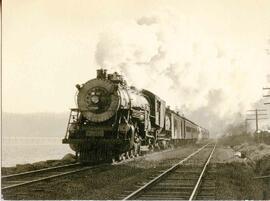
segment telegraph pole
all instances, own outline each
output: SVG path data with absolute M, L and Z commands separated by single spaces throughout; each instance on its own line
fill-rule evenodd
M 258 131 L 258 110 L 256 108 L 255 112 L 256 118 L 256 131 Z
M 245 127 L 246 135 L 248 132 L 248 128 L 247 119 L 245 119 Z
M 246 115 L 255 115 L 255 119 L 254 118 L 252 119 L 248 119 L 247 117 L 246 121 L 250 120 L 254 120 L 256 121 L 256 132 L 258 132 L 259 128 L 259 120 L 269 119 L 267 118 L 259 118 L 260 116 L 264 116 L 268 114 L 264 113 L 258 113 L 261 112 L 265 112 L 268 110 L 264 109 L 257 109 L 253 110 L 248 110 L 248 112 L 254 112 Z

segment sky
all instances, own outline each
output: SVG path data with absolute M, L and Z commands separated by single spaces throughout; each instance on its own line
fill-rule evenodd
M 247 110 L 256 107 L 265 107 L 261 100 L 263 93 L 262 87 L 270 86 L 270 1 L 266 0 L 206 0 L 202 1 L 188 0 L 83 0 L 4 0 L 2 11 L 2 91 L 3 111 L 17 113 L 53 112 L 57 113 L 66 112 L 75 105 L 76 84 L 80 84 L 95 77 L 95 70 L 100 67 L 107 68 L 111 71 L 117 70 L 125 76 L 129 83 L 139 88 L 146 88 L 157 94 L 162 98 L 173 108 L 207 127 L 214 128 L 222 126 L 226 122 L 231 122 L 242 119 Z

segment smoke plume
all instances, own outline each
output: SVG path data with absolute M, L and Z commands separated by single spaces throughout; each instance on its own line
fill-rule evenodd
M 137 20 L 123 22 L 114 24 L 107 28 L 105 32 L 101 34 L 96 47 L 96 61 L 99 67 L 107 68 L 110 71 L 117 71 L 123 74 L 130 84 L 140 88 L 144 88 L 152 91 L 165 100 L 168 105 L 178 110 L 187 117 L 201 125 L 211 130 L 214 135 L 222 132 L 227 123 L 243 120 L 243 114 L 257 101 L 262 97 L 262 87 L 267 84 L 267 78 L 266 74 L 270 68 L 255 62 L 259 60 L 254 58 L 256 50 L 238 51 L 234 47 L 227 44 L 223 44 L 213 40 L 200 33 L 196 34 L 193 30 L 189 30 L 185 20 L 177 19 L 172 12 L 167 11 L 152 15 L 139 17 Z

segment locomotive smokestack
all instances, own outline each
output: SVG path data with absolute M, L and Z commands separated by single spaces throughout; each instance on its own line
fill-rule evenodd
M 98 69 L 97 72 L 97 78 L 100 79 L 102 78 L 102 72 L 103 70 L 102 69 Z
M 97 78 L 100 79 L 107 79 L 107 70 L 105 69 L 101 69 L 103 68 L 97 70 Z

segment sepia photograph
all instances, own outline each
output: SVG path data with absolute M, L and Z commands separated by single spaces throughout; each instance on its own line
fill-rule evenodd
M 0 0 L 1 10 L 1 200 L 270 200 L 270 0 Z

